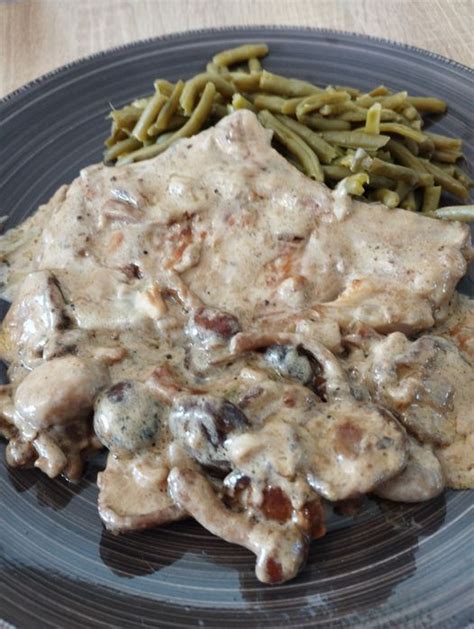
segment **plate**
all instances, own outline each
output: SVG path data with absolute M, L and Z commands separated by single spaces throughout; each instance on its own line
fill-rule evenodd
M 312 545 L 307 567 L 294 581 L 273 587 L 260 584 L 254 576 L 254 557 L 249 552 L 215 538 L 191 520 L 142 533 L 116 537 L 103 530 L 96 510 L 96 468 L 90 466 L 84 479 L 76 486 L 50 479 L 33 470 L 8 470 L 3 462 L 4 443 L 0 455 L 0 618 L 18 627 L 258 627 L 348 626 L 463 627 L 474 618 L 470 600 L 473 589 L 473 492 L 449 492 L 429 503 L 405 506 L 367 500 L 358 517 L 331 516 L 328 536 Z M 395 90 L 406 89 L 413 94 L 432 94 L 448 100 L 450 113 L 432 128 L 464 139 L 468 160 L 474 165 L 474 144 L 472 120 L 473 72 L 465 67 L 425 51 L 358 36 L 326 31 L 264 27 L 190 32 L 142 42 L 100 54 L 65 67 L 30 84 L 0 101 L 0 213 L 9 215 L 8 225 L 18 224 L 63 183 L 76 177 L 80 168 L 101 160 L 102 144 L 109 126 L 105 118 L 111 104 L 118 107 L 148 92 L 156 76 L 174 80 L 198 73 L 215 51 L 247 41 L 267 41 L 272 52 L 266 62 L 267 69 L 324 84 L 353 85 L 366 90 L 382 82 Z M 464 284 L 472 292 L 473 283 Z

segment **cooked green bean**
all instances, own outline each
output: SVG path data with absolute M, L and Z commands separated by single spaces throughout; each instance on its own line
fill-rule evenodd
M 309 129 L 304 125 L 293 119 L 287 116 L 281 115 L 277 115 L 276 118 L 300 137 L 311 147 L 318 157 L 321 162 L 328 165 L 336 156 L 336 152 L 334 148 L 320 136 Z
M 132 135 L 139 140 L 143 142 L 147 139 L 147 132 L 152 123 L 154 122 L 161 109 L 167 101 L 167 98 L 158 91 L 157 91 L 146 106 L 132 131 Z
M 442 150 L 435 150 L 432 154 L 432 159 L 436 161 L 454 164 L 462 157 L 462 152 L 458 151 Z
M 240 93 L 236 93 L 232 98 L 232 105 L 235 110 L 244 109 L 248 109 L 256 113 L 257 109 L 253 104 Z
M 130 137 L 117 143 L 106 151 L 104 155 L 104 160 L 106 163 L 111 162 L 120 156 L 135 150 L 140 146 L 140 141 L 134 137 Z
M 411 211 L 417 211 L 419 208 L 419 204 L 418 200 L 415 195 L 414 190 L 410 190 L 407 194 L 404 200 L 402 201 L 401 206 L 403 209 Z
M 215 85 L 216 90 L 228 98 L 231 98 L 235 92 L 235 90 L 231 83 L 227 81 L 217 74 L 207 73 L 203 73 L 195 76 L 186 82 L 180 96 L 179 102 L 185 114 L 190 115 L 193 110 L 195 101 L 197 96 L 205 87 L 210 81 Z
M 150 128 L 148 131 L 148 135 L 154 135 L 167 129 L 170 122 L 179 104 L 179 100 L 184 87 L 184 82 L 181 80 L 175 84 L 173 91 L 159 113 L 155 123 Z
M 266 94 L 262 94 L 258 93 L 253 99 L 253 103 L 257 110 L 268 110 L 275 113 L 281 113 L 283 104 L 285 103 L 284 99 L 278 96 Z
M 174 86 L 172 83 L 166 80 L 162 79 L 158 79 L 154 81 L 154 86 L 155 90 L 166 96 L 170 96 L 173 90 Z
M 259 91 L 260 87 L 260 73 L 254 73 L 250 74 L 242 72 L 233 72 L 229 74 L 229 78 L 237 90 L 243 92 L 254 92 Z
M 298 106 L 302 101 L 303 99 L 300 97 L 296 97 L 298 98 L 284 99 L 284 102 L 282 106 L 282 113 L 287 115 L 291 114 L 295 115 L 296 114 L 296 110 Z
M 392 209 L 398 207 L 400 202 L 400 198 L 398 194 L 394 191 L 384 188 L 380 188 L 370 193 L 369 199 L 373 201 L 378 201 L 382 203 L 388 207 Z
M 397 181 L 401 180 L 413 186 L 419 183 L 419 177 L 417 172 L 410 168 L 388 163 L 375 157 L 372 161 L 369 172 L 374 174 L 383 175 Z
M 380 122 L 382 106 L 380 103 L 375 103 L 366 111 L 366 122 L 364 131 L 369 134 L 373 134 L 377 135 L 380 134 Z
M 402 203 L 406 197 L 409 193 L 413 189 L 411 185 L 404 181 L 398 181 L 395 188 L 395 191 L 398 195 L 400 200 L 399 203 Z
M 452 220 L 464 222 L 474 222 L 474 205 L 466 205 L 464 206 L 452 206 L 444 207 L 437 209 L 432 212 L 431 216 L 445 220 Z
M 386 87 L 383 85 L 379 85 L 371 91 L 368 95 L 374 97 L 381 96 L 385 96 L 390 94 L 390 90 Z
M 410 152 L 408 148 L 401 143 L 393 139 L 391 139 L 387 146 L 388 149 L 394 158 L 404 166 L 413 170 L 419 173 L 426 173 L 427 171 L 423 162 Z
M 459 181 L 449 175 L 444 171 L 427 160 L 423 160 L 423 163 L 430 174 L 432 174 L 435 182 L 445 190 L 449 192 L 463 200 L 467 200 L 469 196 L 469 190 Z
M 292 153 L 301 163 L 304 168 L 306 174 L 316 180 L 322 182 L 324 181 L 324 175 L 317 157 L 313 150 L 295 133 L 283 124 L 268 111 L 261 111 L 257 116 L 264 127 L 272 129 L 279 142 Z
M 248 109 L 257 113 L 262 124 L 274 130 L 274 146 L 299 169 L 320 181 L 326 180 L 333 188 L 340 182 L 339 189 L 348 190 L 355 181 L 353 190 L 371 200 L 380 200 L 392 208 L 395 204 L 433 216 L 442 189 L 466 200 L 472 182 L 456 163 L 462 157 L 461 140 L 423 130 L 423 114 L 444 113 L 447 105 L 439 98 L 409 96 L 406 91 L 393 92 L 381 84 L 365 94 L 353 87 L 328 85 L 323 88 L 306 81 L 277 75 L 262 68 L 261 58 L 269 51 L 266 45 L 257 43 L 245 45 L 219 53 L 207 64 L 205 72 L 175 84 L 163 79 L 154 80 L 155 94 L 134 100 L 128 105 L 110 113 L 111 131 L 106 141 L 105 159 L 108 163 L 115 160 L 120 164 L 149 158 L 164 151 L 177 139 L 189 136 L 239 109 Z
M 325 105 L 337 103 L 346 102 L 350 100 L 350 96 L 347 92 L 329 91 L 322 91 L 316 94 L 313 94 L 302 100 L 302 101 L 298 106 L 296 110 L 297 116 L 298 118 L 316 110 L 318 110 Z
M 323 165 L 322 167 L 324 175 L 329 179 L 334 181 L 338 181 L 347 177 L 353 174 L 349 168 L 343 166 L 335 165 Z
M 298 117 L 298 121 L 303 124 L 316 131 L 347 131 L 351 129 L 350 122 L 338 119 L 329 119 L 317 114 L 307 115 Z
M 386 135 L 371 135 L 361 131 L 352 131 L 348 132 L 340 131 L 326 131 L 321 134 L 323 138 L 330 143 L 349 148 L 362 148 L 366 150 L 377 150 L 389 143 L 390 137 Z
M 461 182 L 468 189 L 474 185 L 474 181 L 464 172 L 457 166 L 455 164 L 453 171 L 453 176 Z
M 248 60 L 248 65 L 250 73 L 260 73 L 262 70 L 262 66 L 260 61 L 257 57 L 253 57 Z
M 324 91 L 322 89 L 305 81 L 297 79 L 293 79 L 273 74 L 264 70 L 261 75 L 260 80 L 260 89 L 289 98 L 299 97 L 303 97 Z
M 262 42 L 257 44 L 247 44 L 234 48 L 225 50 L 214 55 L 212 61 L 218 66 L 231 66 L 241 62 L 247 62 L 249 59 L 262 57 L 268 54 L 268 46 Z
M 380 132 L 393 134 L 392 133 L 406 137 L 410 138 L 416 142 L 421 143 L 425 142 L 428 139 L 426 135 L 409 126 L 397 123 L 387 122 L 389 123 L 380 123 Z
M 423 191 L 423 199 L 421 211 L 424 213 L 429 213 L 435 210 L 439 205 L 442 190 L 441 186 L 426 186 Z
M 425 133 L 432 141 L 436 150 L 447 150 L 460 151 L 462 147 L 462 140 L 457 138 L 453 138 L 446 136 L 429 132 Z
M 427 113 L 444 113 L 446 110 L 446 105 L 445 101 L 436 98 L 428 97 L 412 97 L 408 96 L 406 100 L 411 105 L 416 108 L 418 112 Z
M 153 157 L 161 153 L 165 150 L 178 139 L 191 136 L 199 132 L 199 131 L 211 112 L 214 104 L 213 100 L 216 89 L 213 82 L 208 82 L 197 105 L 188 121 L 170 137 L 167 138 L 164 142 L 139 149 L 119 159 L 122 164 L 139 161 Z

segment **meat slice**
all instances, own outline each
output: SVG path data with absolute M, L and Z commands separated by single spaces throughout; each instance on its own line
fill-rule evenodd
M 167 478 L 169 469 L 166 457 L 158 451 L 150 451 L 129 457 L 117 457 L 109 454 L 106 469 L 98 475 L 99 496 L 98 501 L 99 514 L 106 528 L 115 533 L 143 529 L 183 519 L 187 515 L 184 509 L 176 505 L 167 493 Z

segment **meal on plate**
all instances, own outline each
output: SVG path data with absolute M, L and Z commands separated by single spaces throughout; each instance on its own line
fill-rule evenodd
M 114 167 L 93 164 L 69 185 L 63 186 L 35 214 L 0 238 L 2 261 L 2 296 L 12 302 L 0 335 L 0 355 L 8 365 L 9 382 L 0 390 L 0 429 L 9 442 L 5 453 L 10 467 L 34 465 L 49 476 L 79 480 L 85 462 L 103 447 L 109 451 L 106 469 L 99 474 L 99 513 L 107 529 L 116 533 L 142 529 L 191 517 L 224 540 L 246 547 L 256 555 L 256 576 L 266 584 L 292 579 L 303 567 L 311 540 L 325 535 L 325 506 L 370 493 L 392 501 L 414 502 L 432 499 L 446 488 L 474 488 L 474 303 L 454 290 L 472 257 L 469 226 L 383 205 L 389 191 L 401 195 L 403 180 L 379 181 L 366 200 L 350 197 L 352 176 L 369 182 L 373 171 L 359 171 L 355 165 L 381 160 L 368 145 L 361 160 L 342 143 L 323 141 L 346 161 L 342 185 L 330 190 L 317 176 L 309 177 L 271 146 L 272 134 L 280 141 L 280 118 L 255 113 L 246 105 L 190 138 L 187 132 L 150 159 L 138 160 L 132 152 Z M 188 87 L 175 84 L 147 122 L 158 127 L 163 110 L 167 120 L 186 115 L 175 108 Z M 232 51 L 217 55 L 205 81 L 192 88 L 196 98 L 214 97 L 213 75 L 237 59 Z M 261 71 L 250 47 L 236 61 L 249 61 L 249 77 Z M 386 142 L 409 146 L 395 130 Z M 423 172 L 407 193 L 417 196 Z M 463 186 L 455 171 L 447 176 Z M 429 158 L 413 157 L 425 166 Z

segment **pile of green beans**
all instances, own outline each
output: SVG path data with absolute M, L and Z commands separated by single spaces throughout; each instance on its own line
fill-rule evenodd
M 207 65 L 205 71 L 185 81 L 179 80 L 174 84 L 162 79 L 155 80 L 153 95 L 136 100 L 120 109 L 113 109 L 109 115 L 112 122 L 111 134 L 106 141 L 105 163 L 126 164 L 153 157 L 163 152 L 178 139 L 189 137 L 214 124 L 223 117 L 239 109 L 248 109 L 254 112 L 263 126 L 273 131 L 273 144 L 293 165 L 315 180 L 369 201 L 382 202 L 390 208 L 400 207 L 446 220 L 474 221 L 474 207 L 466 205 L 439 209 L 442 191 L 466 202 L 473 182 L 457 165 L 462 158 L 462 140 L 423 131 L 423 115 L 445 113 L 447 103 L 434 97 L 412 97 L 405 91 L 393 92 L 382 84 L 366 94 L 352 87 L 330 86 L 323 88 L 303 80 L 276 75 L 261 68 L 261 58 L 268 54 L 268 45 L 260 43 L 244 45 L 217 53 Z

